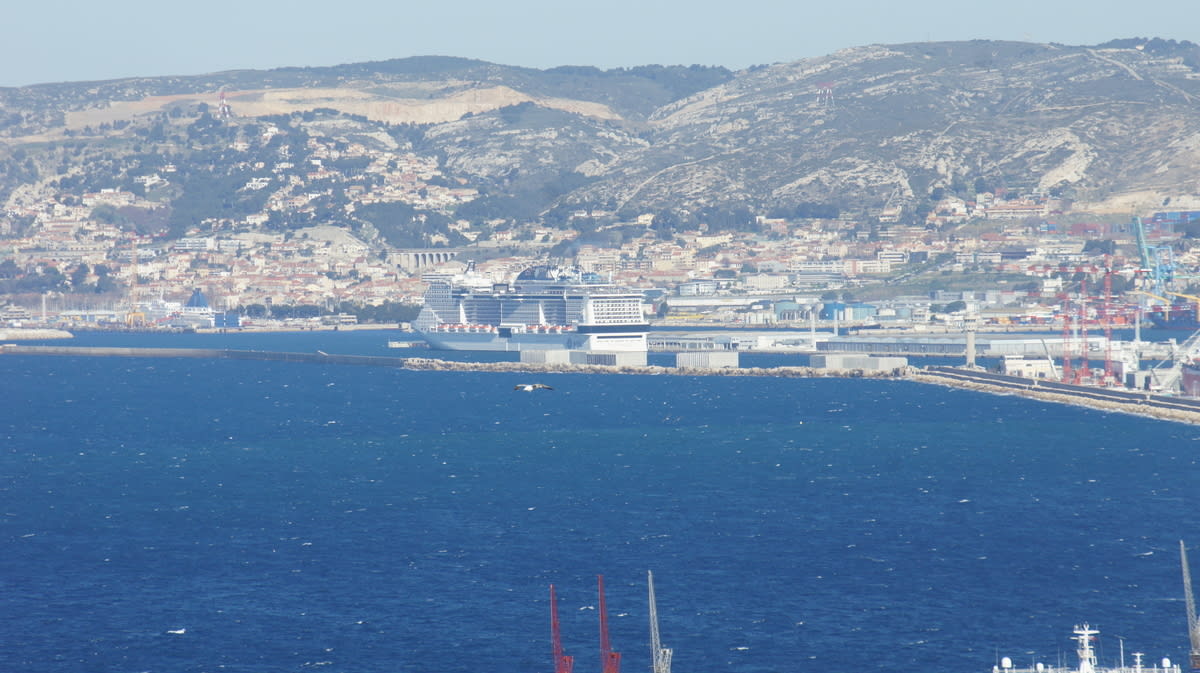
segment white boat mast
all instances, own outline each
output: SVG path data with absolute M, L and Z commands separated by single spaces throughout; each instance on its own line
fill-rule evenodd
M 1075 626 L 1075 637 L 1071 639 L 1080 644 L 1075 649 L 1075 654 L 1079 654 L 1079 673 L 1096 673 L 1096 650 L 1092 650 L 1092 636 L 1098 636 L 1100 632 L 1085 624 L 1081 626 Z
M 648 584 L 652 663 L 652 673 L 670 673 L 672 654 L 672 649 L 662 647 L 660 637 L 652 572 L 648 570 Z
M 1095 673 L 1096 669 L 1096 657 L 1091 644 L 1093 636 L 1100 634 L 1098 630 L 1093 629 L 1086 623 L 1082 626 L 1075 626 L 1074 631 L 1075 636 L 1072 638 L 1078 642 L 1077 653 L 1079 660 L 1078 673 Z

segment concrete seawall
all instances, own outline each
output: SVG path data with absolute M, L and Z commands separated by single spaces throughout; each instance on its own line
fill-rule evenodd
M 555 374 L 559 373 L 800 378 L 855 378 L 894 379 L 966 389 L 994 394 L 1017 395 L 1048 402 L 1069 404 L 1190 424 L 1200 424 L 1200 400 L 1191 400 L 1138 392 L 1079 386 L 947 367 L 907 368 L 882 371 L 873 371 L 798 367 L 705 369 L 655 366 L 622 366 L 504 362 L 484 363 L 433 359 L 329 354 L 320 351 L 309 353 L 183 348 L 152 348 L 28 346 L 0 344 L 0 354 L 92 357 L 189 358 L 274 361 L 388 367 L 425 371 L 463 371 Z
M 26 340 L 65 339 L 73 338 L 73 334 L 65 330 L 45 328 L 0 328 L 0 342 Z

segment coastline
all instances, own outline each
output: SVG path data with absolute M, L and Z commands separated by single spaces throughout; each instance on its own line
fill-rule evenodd
M 423 357 L 403 357 L 331 354 L 319 351 L 313 353 L 189 348 L 138 348 L 116 347 L 36 346 L 1 344 L 0 355 L 51 355 L 85 357 L 147 357 L 255 360 L 392 367 L 420 371 L 488 372 L 534 374 L 601 374 L 802 378 L 853 378 L 907 381 L 1001 395 L 1016 395 L 1045 402 L 1065 404 L 1200 426 L 1200 401 L 1158 395 L 1142 392 L 1075 386 L 1049 381 L 1011 377 L 951 367 L 930 367 L 919 369 L 911 366 L 887 370 L 830 369 L 801 366 L 761 368 L 697 368 L 653 366 L 562 364 L 507 362 L 465 362 Z
M 918 383 L 969 390 L 998 395 L 1014 395 L 1044 402 L 1062 404 L 1194 425 L 1200 425 L 1200 407 L 1193 409 L 1171 406 L 1167 403 L 1154 404 L 1162 397 L 1146 395 L 1139 400 L 1132 396 L 1124 400 L 1106 399 L 1089 394 L 1086 390 L 1081 393 L 1072 393 L 1065 389 L 1053 390 L 1041 388 L 1035 385 L 1021 386 L 1003 385 L 972 378 L 947 376 L 929 369 L 910 372 L 905 378 Z M 1186 400 L 1174 400 L 1176 404 L 1191 406 Z

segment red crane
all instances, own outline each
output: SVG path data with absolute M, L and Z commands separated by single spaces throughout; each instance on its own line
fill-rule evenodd
M 1086 383 L 1091 377 L 1089 358 L 1089 346 L 1087 330 L 1087 284 L 1085 277 L 1081 282 L 1079 310 L 1080 346 L 1080 355 L 1081 363 L 1075 374 L 1076 379 L 1075 383 Z
M 1112 272 L 1111 263 L 1106 255 L 1106 272 L 1104 278 L 1104 324 L 1105 346 L 1105 369 L 1103 385 L 1110 386 L 1115 384 L 1112 354 L 1112 317 L 1113 313 L 1111 300 L 1112 296 Z
M 1071 340 L 1071 314 L 1066 295 L 1063 295 L 1062 313 L 1063 327 L 1061 344 L 1062 360 L 1062 376 L 1061 381 L 1064 383 L 1074 383 L 1073 377 L 1070 346 Z
M 598 576 L 599 598 L 600 624 L 601 668 L 601 673 L 619 673 L 620 659 L 620 654 L 611 650 L 609 635 L 607 615 L 604 591 L 603 576 Z
M 555 589 L 553 583 L 550 587 L 550 597 L 552 640 L 555 673 L 572 673 L 573 665 L 573 657 L 564 655 L 561 641 L 560 628 L 557 607 Z

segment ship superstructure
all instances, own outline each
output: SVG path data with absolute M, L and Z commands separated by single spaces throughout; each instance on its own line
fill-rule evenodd
M 1027 667 L 1015 667 L 1012 658 L 1005 656 L 994 666 L 991 673 L 1182 673 L 1181 667 L 1165 657 L 1158 662 L 1148 665 L 1143 662 L 1144 654 L 1140 652 L 1132 652 L 1133 666 L 1127 666 L 1124 657 L 1124 642 L 1120 647 L 1120 660 L 1117 666 L 1103 666 L 1098 661 L 1095 648 L 1096 639 L 1100 632 L 1086 623 L 1074 627 L 1072 639 L 1076 641 L 1077 667 L 1055 666 L 1039 662 Z
M 649 326 L 643 314 L 643 293 L 616 287 L 597 276 L 546 266 L 538 266 L 524 270 L 510 283 L 481 284 L 478 278 L 467 277 L 432 281 L 424 297 L 424 306 L 414 325 L 415 330 L 434 348 L 449 350 L 519 351 L 526 350 L 646 351 Z

